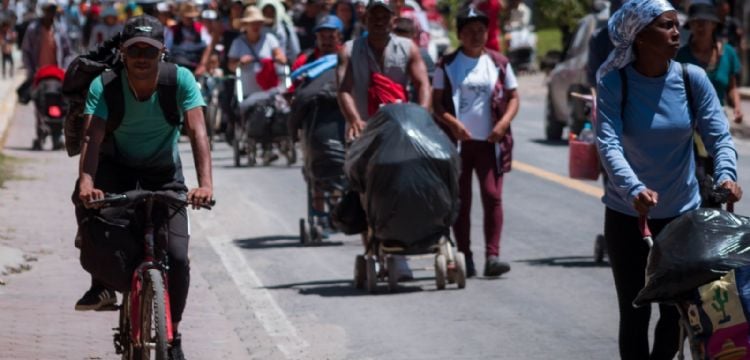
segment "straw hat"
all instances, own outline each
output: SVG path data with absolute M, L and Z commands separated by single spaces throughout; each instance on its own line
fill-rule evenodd
M 240 21 L 241 24 L 247 24 L 257 22 L 267 22 L 267 19 L 263 16 L 261 10 L 254 6 L 250 6 L 246 8 Z

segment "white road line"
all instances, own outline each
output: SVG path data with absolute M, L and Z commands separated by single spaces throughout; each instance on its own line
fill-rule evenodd
M 297 330 L 285 315 L 283 311 L 275 301 L 269 291 L 263 288 L 263 284 L 247 262 L 245 257 L 233 242 L 231 238 L 221 231 L 222 227 L 212 213 L 205 215 L 200 223 L 206 232 L 208 241 L 212 248 L 217 253 L 237 288 L 247 301 L 249 306 L 269 336 L 274 339 L 276 347 L 288 358 L 298 356 L 305 348 L 309 347 L 309 343 L 300 337 Z

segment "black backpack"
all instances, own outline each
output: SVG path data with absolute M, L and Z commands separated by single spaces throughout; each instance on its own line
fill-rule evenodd
M 121 79 L 119 74 L 123 67 L 120 57 L 119 48 L 121 42 L 119 34 L 103 44 L 96 50 L 88 54 L 79 56 L 73 60 L 67 70 L 62 89 L 63 95 L 69 103 L 69 109 L 64 122 L 64 130 L 66 150 L 69 156 L 74 156 L 80 154 L 85 121 L 82 115 L 90 85 L 101 74 L 104 87 L 104 98 L 110 113 L 107 123 L 106 132 L 109 137 L 122 122 L 125 110 Z M 177 89 L 177 65 L 161 62 L 157 90 L 160 105 L 168 123 L 174 126 L 181 126 L 181 115 L 176 101 Z

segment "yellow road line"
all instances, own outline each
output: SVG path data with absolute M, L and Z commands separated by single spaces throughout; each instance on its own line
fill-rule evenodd
M 603 196 L 604 192 L 601 186 L 595 186 L 582 181 L 573 179 L 553 173 L 543 169 L 518 161 L 513 161 L 512 165 L 513 169 L 553 182 L 566 187 L 597 198 L 601 198 Z

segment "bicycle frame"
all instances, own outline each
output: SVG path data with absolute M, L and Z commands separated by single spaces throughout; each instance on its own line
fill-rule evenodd
M 144 252 L 144 259 L 134 271 L 131 284 L 131 290 L 129 294 L 130 309 L 131 341 L 137 344 L 142 343 L 142 336 L 139 316 L 140 312 L 140 296 L 143 289 L 143 274 L 150 269 L 155 269 L 159 270 L 163 278 L 165 289 L 165 299 L 167 339 L 170 343 L 173 339 L 173 328 L 172 324 L 168 282 L 165 273 L 165 268 L 164 263 L 160 263 L 155 253 L 155 230 L 152 217 L 154 200 L 152 196 L 146 199 L 145 207 Z M 169 240 L 167 231 L 167 236 L 164 240 L 164 244 L 161 248 L 165 249 Z

